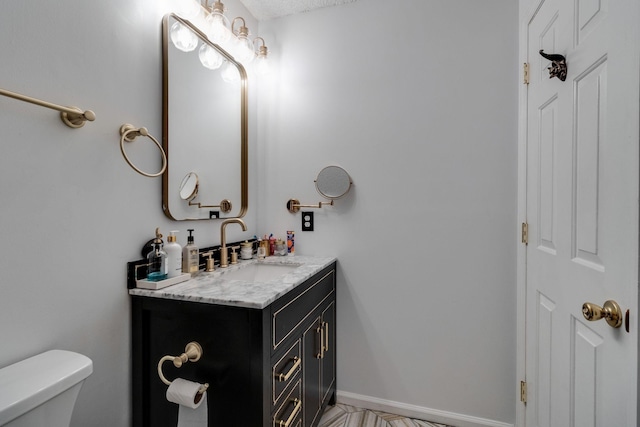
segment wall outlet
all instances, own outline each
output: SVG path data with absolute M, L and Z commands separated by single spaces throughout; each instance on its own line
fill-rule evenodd
M 314 231 L 314 213 L 312 212 L 302 212 L 302 231 Z

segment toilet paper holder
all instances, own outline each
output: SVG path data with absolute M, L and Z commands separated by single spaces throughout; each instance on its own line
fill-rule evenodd
M 185 362 L 197 362 L 201 357 L 203 353 L 202 347 L 198 342 L 192 341 L 185 346 L 185 352 L 178 356 L 167 355 L 162 357 L 158 363 L 158 374 L 162 382 L 167 385 L 171 385 L 171 381 L 167 380 L 162 371 L 162 366 L 165 361 L 172 361 L 176 368 L 180 368 Z M 198 393 L 200 394 L 204 393 L 208 388 L 210 384 L 206 383 L 200 387 Z

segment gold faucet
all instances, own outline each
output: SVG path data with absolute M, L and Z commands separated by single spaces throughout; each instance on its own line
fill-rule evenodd
M 236 223 L 241 225 L 243 231 L 247 231 L 247 227 L 243 220 L 239 218 L 231 218 L 222 222 L 220 235 L 221 235 L 220 261 L 220 267 L 224 268 L 228 267 L 228 262 L 227 258 L 228 256 L 226 244 L 226 234 L 225 229 L 227 224 Z

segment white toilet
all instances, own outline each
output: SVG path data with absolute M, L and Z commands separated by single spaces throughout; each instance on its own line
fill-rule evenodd
M 69 351 L 57 350 L 51 350 L 0 369 L 0 426 L 13 427 L 69 427 L 70 421 L 76 400 L 83 382 L 93 372 L 93 365 L 91 359 L 83 355 Z

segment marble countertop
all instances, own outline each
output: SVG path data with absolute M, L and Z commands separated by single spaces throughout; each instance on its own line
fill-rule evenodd
M 297 255 L 290 257 L 268 257 L 263 260 L 240 260 L 237 265 L 231 265 L 227 268 L 217 268 L 213 273 L 202 272 L 185 282 L 179 283 L 159 290 L 129 289 L 129 295 L 213 304 L 260 309 L 267 307 L 271 303 L 335 261 L 334 257 L 318 257 Z M 279 277 L 261 282 L 244 280 L 229 279 L 230 273 L 248 266 L 258 264 L 281 264 L 298 266 Z

